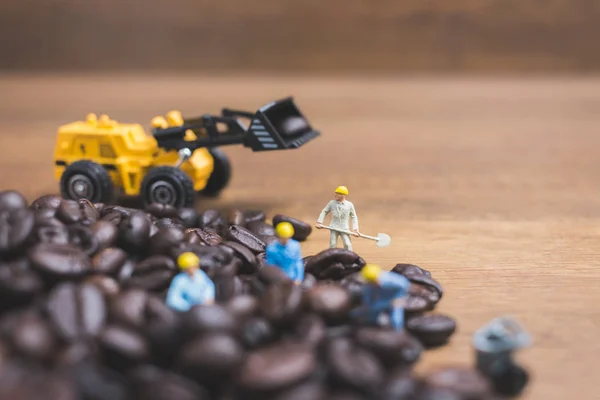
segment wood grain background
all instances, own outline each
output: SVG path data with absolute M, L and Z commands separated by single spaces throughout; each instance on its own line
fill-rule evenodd
M 359 80 L 292 78 L 191 78 L 122 76 L 56 77 L 21 78 L 7 75 L 0 79 L 0 189 L 17 189 L 31 198 L 58 190 L 52 174 L 52 154 L 57 126 L 84 117 L 89 112 L 107 112 L 116 120 L 142 122 L 146 127 L 154 116 L 178 107 L 187 116 L 217 112 L 224 106 L 253 110 L 274 99 L 293 94 L 300 109 L 324 136 L 298 150 L 260 154 L 236 146 L 224 149 L 232 158 L 234 173 L 230 188 L 216 201 L 198 201 L 198 208 L 264 208 L 269 214 L 284 213 L 313 223 L 337 185 L 347 185 L 356 208 L 363 234 L 388 233 L 393 238 L 390 247 L 380 250 L 371 242 L 354 239 L 355 250 L 368 261 L 390 267 L 400 262 L 414 263 L 430 270 L 446 289 L 438 310 L 456 317 L 460 328 L 448 346 L 425 354 L 417 369 L 422 372 L 444 364 L 472 365 L 475 359 L 470 343 L 473 331 L 498 315 L 513 314 L 533 336 L 534 346 L 517 354 L 517 359 L 531 371 L 533 381 L 522 398 L 539 400 L 599 399 L 596 366 L 600 352 L 600 157 L 600 80 L 429 80 Z M 328 245 L 328 232 L 315 231 L 303 245 L 303 253 L 310 256 Z
M 600 4 L 597 0 L 316 0 L 222 0 L 3 0 L 0 4 L 0 68 L 13 70 L 74 69 L 172 69 L 193 71 L 224 70 L 300 72 L 396 72 L 400 71 L 439 72 L 505 72 L 524 71 L 589 72 L 599 70 Z

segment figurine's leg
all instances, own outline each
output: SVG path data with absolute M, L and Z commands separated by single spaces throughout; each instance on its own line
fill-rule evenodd
M 337 244 L 339 233 L 334 231 L 330 231 L 330 248 L 334 248 L 338 245 Z
M 350 236 L 346 234 L 340 234 L 345 249 L 352 251 L 353 251 L 353 249 L 351 241 Z
M 390 315 L 391 323 L 395 330 L 400 331 L 404 329 L 404 308 L 394 304 L 393 303 Z

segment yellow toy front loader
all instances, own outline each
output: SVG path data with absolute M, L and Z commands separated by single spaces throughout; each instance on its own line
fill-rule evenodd
M 298 148 L 321 134 L 314 130 L 296 106 L 292 98 L 288 97 L 268 104 L 254 113 L 224 108 L 219 116 L 209 115 L 185 120 L 178 111 L 171 111 L 164 117 L 154 117 L 152 135 L 147 134 L 140 124 L 125 124 L 114 121 L 107 116 L 90 114 L 86 121 L 78 121 L 59 127 L 54 155 L 56 180 L 60 183 L 61 196 L 74 200 L 84 198 L 93 202 L 110 203 L 116 192 L 128 196 L 140 196 L 144 206 L 154 203 L 168 204 L 178 208 L 193 206 L 197 192 L 207 196 L 217 196 L 228 185 L 231 175 L 231 163 L 218 146 L 241 144 L 255 152 Z M 248 127 L 240 119 L 250 119 Z

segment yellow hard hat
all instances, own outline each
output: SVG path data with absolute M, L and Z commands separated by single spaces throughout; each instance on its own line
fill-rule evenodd
M 184 269 L 199 265 L 199 259 L 194 253 L 190 252 L 185 252 L 179 256 L 177 261 L 179 268 Z
M 280 222 L 276 227 L 276 232 L 278 237 L 283 238 L 289 238 L 293 237 L 294 233 L 294 229 L 291 223 L 287 222 Z
M 360 273 L 363 278 L 364 279 L 368 282 L 373 282 L 377 281 L 378 278 L 381 273 L 381 269 L 382 268 L 377 265 L 373 264 L 367 264 L 361 269 Z
M 347 187 L 343 186 L 338 186 L 335 191 L 335 193 L 343 195 L 348 195 L 349 192 L 348 191 Z

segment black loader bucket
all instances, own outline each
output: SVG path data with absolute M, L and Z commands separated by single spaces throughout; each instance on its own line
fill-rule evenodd
M 281 100 L 270 103 L 259 109 L 251 120 L 251 123 L 244 141 L 244 145 L 255 151 L 281 150 L 298 148 L 320 135 L 320 132 L 314 130 L 304 116 L 298 109 L 294 103 L 293 98 L 289 97 Z

